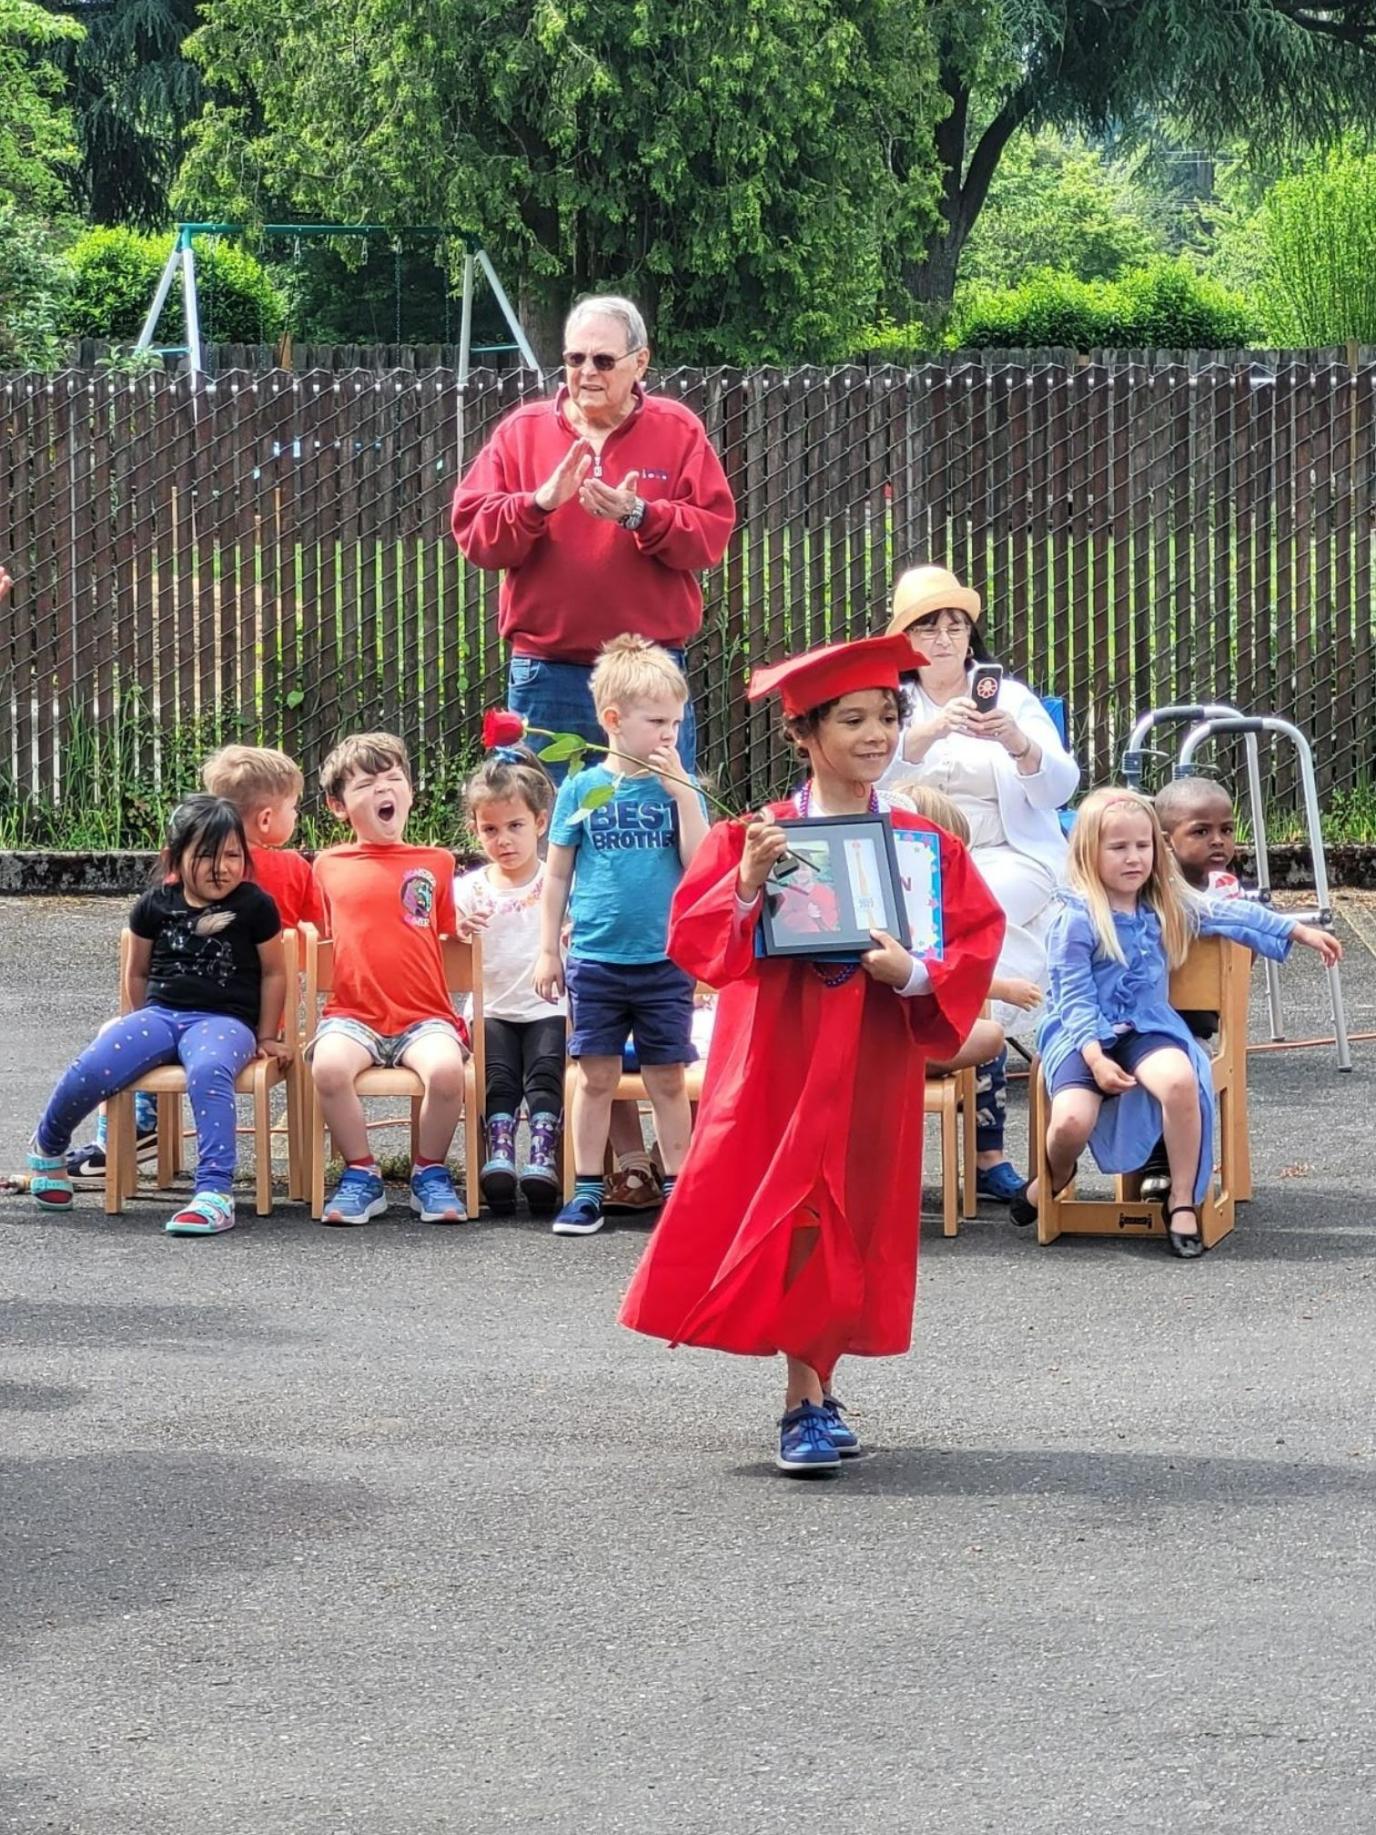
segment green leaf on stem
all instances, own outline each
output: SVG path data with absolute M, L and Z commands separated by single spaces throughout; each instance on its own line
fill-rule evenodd
M 580 760 L 586 750 L 586 742 L 579 736 L 572 734 L 561 734 L 540 750 L 537 755 L 542 762 L 551 763 Z

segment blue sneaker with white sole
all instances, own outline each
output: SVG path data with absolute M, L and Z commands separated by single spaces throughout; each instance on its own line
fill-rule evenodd
M 827 1417 L 828 1428 L 833 1445 L 841 1459 L 859 1457 L 862 1451 L 858 1436 L 844 1419 L 845 1410 L 834 1395 L 828 1394 L 823 1398 L 822 1408 Z
M 384 1182 L 379 1174 L 357 1167 L 346 1167 L 335 1189 L 324 1206 L 321 1222 L 327 1225 L 361 1225 L 386 1212 L 388 1203 Z
M 787 1474 L 799 1476 L 819 1475 L 839 1468 L 840 1456 L 832 1437 L 830 1419 L 825 1408 L 803 1401 L 780 1418 L 779 1446 L 775 1461 L 777 1469 Z
M 412 1208 L 422 1222 L 436 1224 L 460 1224 L 468 1221 L 466 1206 L 458 1194 L 446 1166 L 438 1164 L 413 1170 L 410 1183 Z
M 589 1197 L 576 1195 L 560 1208 L 551 1226 L 552 1233 L 560 1235 L 589 1235 L 599 1232 L 605 1224 L 605 1215 L 601 1202 Z

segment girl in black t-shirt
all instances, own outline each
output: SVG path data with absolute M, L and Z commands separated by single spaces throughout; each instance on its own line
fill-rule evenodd
M 239 812 L 228 800 L 200 793 L 185 800 L 171 815 L 158 883 L 136 902 L 128 920 L 132 938 L 128 978 L 134 1009 L 101 1033 L 61 1078 L 37 1126 L 29 1156 L 30 1188 L 42 1209 L 70 1209 L 74 1195 L 63 1157 L 78 1123 L 99 1103 L 158 1065 L 181 1062 L 196 1124 L 198 1155 L 195 1196 L 165 1225 L 168 1233 L 200 1235 L 229 1230 L 234 1224 L 232 1181 L 235 1164 L 235 1078 L 255 1056 L 285 1058 L 286 1048 L 276 1036 L 287 990 L 280 921 L 273 901 L 248 879 L 251 857 Z

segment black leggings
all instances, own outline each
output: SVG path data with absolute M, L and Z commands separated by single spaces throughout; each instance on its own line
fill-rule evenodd
M 483 1024 L 486 1061 L 486 1107 L 488 1115 L 518 1115 L 524 1094 L 528 1115 L 545 1114 L 563 1115 L 566 1021 L 557 1015 L 523 1022 L 488 1017 Z

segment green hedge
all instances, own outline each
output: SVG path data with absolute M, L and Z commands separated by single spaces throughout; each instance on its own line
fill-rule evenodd
M 1247 302 L 1181 261 L 1160 259 L 1113 282 L 1083 282 L 1065 274 L 1041 273 L 1008 292 L 973 291 L 957 306 L 948 340 L 952 347 L 1019 349 L 1063 347 L 1086 352 L 1098 349 L 1218 349 L 1246 346 L 1259 331 Z
M 1180 261 L 1160 258 L 1114 281 L 1082 281 L 1068 274 L 1042 270 L 1014 289 L 969 288 L 959 296 L 947 332 L 937 339 L 922 324 L 880 326 L 867 334 L 857 350 L 906 364 L 943 349 L 1029 349 L 1068 348 L 1086 352 L 1102 349 L 1220 349 L 1246 346 L 1256 340 L 1260 327 L 1244 299 Z
M 75 275 L 75 293 L 68 310 L 67 329 L 70 336 L 131 342 L 140 331 L 172 244 L 172 236 L 145 236 L 125 228 L 97 227 L 83 232 L 69 252 Z M 286 322 L 286 299 L 265 267 L 248 251 L 228 241 L 199 238 L 194 245 L 203 339 L 216 342 L 249 343 L 275 340 Z M 157 331 L 158 343 L 176 345 L 186 339 L 180 284 L 170 296 Z

